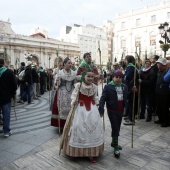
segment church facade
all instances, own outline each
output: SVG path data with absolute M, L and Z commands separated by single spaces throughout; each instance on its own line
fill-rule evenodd
M 42 66 L 44 68 L 52 68 L 56 67 L 58 57 L 62 57 L 63 59 L 67 57 L 68 57 L 74 61 L 75 57 L 80 56 L 80 50 L 78 44 L 65 42 L 50 38 L 45 37 L 42 33 L 37 33 L 30 36 L 26 36 L 15 34 L 11 27 L 11 23 L 8 21 L 0 21 L 0 56 L 4 58 L 6 62 L 7 65 L 14 65 L 15 68 L 18 68 L 21 62 L 25 62 L 28 60 L 30 60 L 37 64 L 38 66 Z

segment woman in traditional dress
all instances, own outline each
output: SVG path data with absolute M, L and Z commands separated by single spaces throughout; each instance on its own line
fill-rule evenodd
M 66 155 L 74 157 L 88 157 L 91 162 L 95 163 L 96 161 L 96 157 L 97 157 L 103 152 L 104 148 L 104 134 L 102 122 L 97 106 L 98 102 L 97 90 L 97 86 L 96 85 L 92 83 L 94 79 L 94 74 L 90 68 L 89 68 L 84 72 L 85 78 L 85 80 L 81 83 L 77 83 L 71 97 L 72 101 L 72 103 L 71 101 L 73 108 L 75 105 L 75 110 L 72 111 L 71 110 L 67 119 L 67 122 L 64 128 L 61 144 L 60 149 L 63 149 L 63 151 Z M 73 114 L 74 118 L 72 119 Z
M 63 69 L 63 59 L 61 58 L 60 57 L 57 64 L 57 68 L 53 71 L 53 83 L 52 90 L 51 95 L 52 93 L 51 97 L 51 101 L 50 110 L 52 111 L 51 122 L 51 126 L 57 127 L 57 123 L 58 121 L 57 117 L 58 113 L 57 96 L 57 89 L 56 82 L 57 76 L 59 73 L 59 71 Z
M 69 58 L 65 58 L 67 59 L 64 59 L 63 64 L 64 68 L 61 70 L 59 72 L 56 77 L 57 92 L 57 96 L 55 100 L 54 98 L 54 106 L 55 104 L 58 106 L 53 108 L 53 109 L 53 113 L 54 111 L 58 114 L 56 114 L 56 119 L 55 126 L 58 127 L 59 127 L 59 132 L 60 134 L 60 129 L 63 129 L 64 126 L 69 112 L 71 107 L 71 95 L 74 88 L 74 85 L 76 77 L 76 72 L 71 70 L 71 68 L 72 64 L 70 59 Z M 55 109 L 56 107 L 56 110 L 54 110 Z

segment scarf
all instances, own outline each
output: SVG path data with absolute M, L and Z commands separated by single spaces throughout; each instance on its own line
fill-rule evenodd
M 81 68 L 82 66 L 88 68 L 90 68 L 94 65 L 92 63 L 88 64 L 87 63 L 85 60 L 83 60 L 80 65 Z
M 117 84 L 113 81 L 109 82 L 108 84 L 118 87 L 120 87 L 122 85 L 122 81 L 120 84 Z
M 130 62 L 127 66 L 127 67 L 131 66 L 135 67 L 135 65 L 131 63 Z
M 39 72 L 44 72 L 44 70 L 42 69 L 40 69 Z
M 0 76 L 1 78 L 2 74 L 8 69 L 4 66 L 0 68 Z
M 149 68 L 145 69 L 147 68 L 143 68 L 142 71 L 145 72 L 149 70 L 150 69 L 152 68 L 150 66 Z

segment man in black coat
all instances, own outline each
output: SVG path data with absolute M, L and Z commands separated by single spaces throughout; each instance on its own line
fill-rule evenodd
M 156 102 L 157 112 L 159 120 L 158 120 L 153 123 L 160 124 L 161 124 L 161 127 L 168 127 L 169 125 L 169 106 L 170 96 L 169 87 L 169 83 L 164 81 L 164 77 L 167 72 L 167 60 L 164 58 L 159 58 L 157 61 L 157 65 L 159 70 L 158 75 L 156 86 Z
M 158 55 L 153 55 L 150 60 L 151 60 L 151 71 L 155 73 L 157 75 L 159 70 L 158 69 L 156 61 L 160 58 Z M 155 115 L 156 109 L 156 95 L 154 91 L 153 95 L 153 106 L 152 113 L 154 113 Z M 154 82 L 154 89 L 155 91 L 156 86 L 156 82 L 157 78 Z
M 145 113 L 146 107 L 147 105 L 147 115 L 146 122 L 150 122 L 152 120 L 152 116 L 153 100 L 153 96 L 155 92 L 155 83 L 157 78 L 157 74 L 151 69 L 151 63 L 148 59 L 147 61 L 146 59 L 144 67 L 140 72 L 140 75 L 141 79 L 139 79 L 139 83 L 141 83 L 141 108 L 140 119 L 144 119 L 145 117 Z
M 2 132 L 4 133 L 4 137 L 8 137 L 12 134 L 11 131 L 10 126 L 10 122 L 11 104 L 11 98 L 14 96 L 17 89 L 17 83 L 14 74 L 12 70 L 8 69 L 4 66 L 4 59 L 1 59 L 0 57 L 0 110 L 2 110 L 3 118 L 3 130 L 0 131 L 2 134 Z
M 36 64 L 33 64 L 32 67 L 32 77 L 33 87 L 32 85 L 33 89 L 32 88 L 33 92 L 33 97 L 32 95 L 33 99 L 38 99 L 36 95 L 37 94 L 36 90 L 37 91 L 36 89 L 38 81 L 38 74 Z
M 31 101 L 31 99 L 33 91 L 32 87 L 33 83 L 32 78 L 32 71 L 31 66 L 32 62 L 31 61 L 27 61 L 27 65 L 25 70 L 25 74 L 24 78 L 25 84 L 26 87 L 25 87 L 28 103 L 29 104 L 33 103 Z

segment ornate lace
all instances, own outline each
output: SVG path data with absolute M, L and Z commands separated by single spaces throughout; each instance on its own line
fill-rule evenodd
M 83 82 L 80 90 L 80 92 L 84 95 L 85 95 L 89 97 L 89 96 L 93 96 L 95 94 L 96 90 L 96 85 L 92 84 L 91 85 L 87 85 L 84 83 Z
M 57 76 L 59 79 L 61 78 L 65 80 L 70 81 L 74 80 L 76 77 L 76 72 L 72 70 L 70 70 L 68 74 L 65 70 L 66 69 L 63 69 L 59 71 L 59 75 L 58 73 Z

